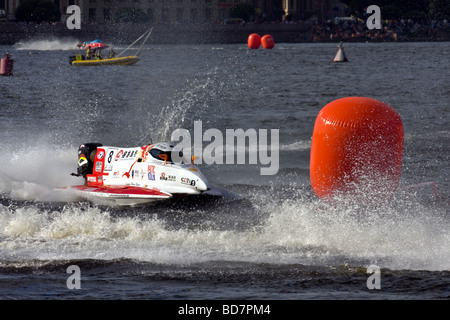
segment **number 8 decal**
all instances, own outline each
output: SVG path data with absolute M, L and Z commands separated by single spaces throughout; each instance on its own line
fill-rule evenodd
M 111 163 L 114 153 L 114 151 L 110 151 L 108 158 L 108 163 Z

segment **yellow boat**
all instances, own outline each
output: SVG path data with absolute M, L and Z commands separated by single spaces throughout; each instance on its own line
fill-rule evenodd
M 130 65 L 135 64 L 139 60 L 137 56 L 128 56 L 112 58 L 98 59 L 86 59 L 81 55 L 77 55 L 75 60 L 74 60 L 70 63 L 75 66 L 86 66 L 109 65 Z
M 69 56 L 69 64 L 76 66 L 90 66 L 113 65 L 130 65 L 134 64 L 139 61 L 138 55 L 143 46 L 148 39 L 151 33 L 153 28 L 152 28 L 143 34 L 134 42 L 127 48 L 122 52 L 116 56 L 114 51 L 112 49 L 108 58 L 103 58 L 101 51 L 109 46 L 102 43 L 98 39 L 90 42 L 86 42 L 82 44 L 78 44 L 77 47 L 83 50 L 85 49 L 91 52 L 86 52 L 86 55 L 80 54 L 73 56 Z M 122 56 L 123 52 L 124 53 L 145 36 L 145 39 L 139 49 L 135 55 L 126 56 Z M 89 56 L 91 58 L 86 58 Z

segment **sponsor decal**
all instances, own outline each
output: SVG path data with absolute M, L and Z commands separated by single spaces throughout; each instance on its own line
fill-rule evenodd
M 87 179 L 88 182 L 96 182 L 96 177 L 88 176 Z
M 152 145 L 146 145 L 148 146 L 143 146 L 139 148 L 142 150 L 140 156 L 143 162 L 145 162 L 147 159 L 147 157 L 151 148 L 154 146 Z
M 161 173 L 160 180 L 171 181 L 176 181 L 176 176 L 172 175 L 166 175 L 165 173 Z
M 190 186 L 195 186 L 195 180 L 194 180 L 187 178 L 181 178 L 181 183 L 183 184 L 192 185 Z
M 154 182 L 155 178 L 155 166 L 153 165 L 148 165 L 148 178 L 149 180 L 153 180 Z
M 140 150 L 134 150 L 124 151 L 122 150 L 117 154 L 116 159 L 116 160 L 121 159 L 126 159 L 135 158 L 139 151 Z
M 95 171 L 97 172 L 101 172 L 102 170 L 103 162 L 101 161 L 97 161 L 95 165 Z
M 125 151 L 121 150 L 117 153 L 115 160 L 115 161 L 119 160 L 122 155 L 123 155 L 124 152 Z
M 130 174 L 134 176 L 131 177 L 134 178 L 135 173 L 137 178 L 138 174 L 138 170 L 136 169 L 132 171 L 133 166 L 138 162 L 138 159 L 136 159 L 131 165 L 128 171 L 123 174 L 122 177 L 125 176 L 128 178 L 130 178 Z M 134 150 L 132 151 L 127 151 L 122 155 L 121 160 L 123 159 L 125 160 L 129 160 L 137 154 L 138 150 Z
M 127 194 L 114 194 L 110 193 L 107 195 L 111 198 L 127 198 L 131 196 Z
M 98 154 L 97 158 L 100 160 L 103 159 L 104 155 L 104 151 L 100 151 Z

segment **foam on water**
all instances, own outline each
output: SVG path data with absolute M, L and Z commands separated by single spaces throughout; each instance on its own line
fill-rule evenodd
M 279 149 L 282 151 L 299 151 L 306 150 L 310 149 L 311 145 L 311 141 L 309 139 L 308 141 L 302 140 L 303 141 L 298 141 L 287 144 L 282 144 Z
M 76 164 L 77 150 L 78 146 L 53 145 L 48 138 L 42 138 L 35 134 L 35 141 L 31 145 L 26 141 L 3 146 L 3 150 L 9 155 L 2 160 L 0 171 L 0 193 L 16 200 L 45 201 L 52 201 L 67 200 L 67 195 L 54 192 L 54 188 L 77 184 L 83 181 L 69 175 L 76 170 Z
M 450 234 L 446 226 L 448 222 L 440 209 L 433 210 L 420 204 L 406 203 L 399 207 L 389 205 L 371 209 L 354 206 L 329 205 L 316 200 L 307 199 L 301 196 L 284 201 L 279 205 L 262 195 L 250 199 L 256 208 L 269 214 L 262 224 L 242 230 L 218 230 L 207 219 L 196 227 L 172 228 L 148 207 L 146 215 L 141 217 L 112 214 L 109 209 L 80 204 L 70 204 L 54 209 L 43 209 L 36 205 L 17 207 L 0 205 L 0 250 L 2 259 L 21 260 L 109 259 L 126 258 L 155 263 L 182 264 L 217 261 L 232 261 L 277 264 L 292 264 L 337 266 L 347 264 L 351 266 L 367 266 L 372 264 L 391 269 L 449 270 L 450 258 L 448 249 Z
M 61 50 L 73 50 L 77 48 L 76 46 L 80 41 L 73 39 L 68 39 L 64 40 L 60 39 L 45 39 L 41 40 L 25 40 L 17 42 L 13 47 L 17 50 L 35 50 L 40 51 Z
M 400 201 L 400 205 L 390 204 L 370 207 L 348 206 L 338 204 L 330 205 L 323 204 L 318 201 L 304 202 L 297 200 L 283 202 L 277 214 L 272 214 L 267 224 L 268 233 L 274 235 L 270 239 L 287 250 L 294 250 L 300 247 L 322 248 L 331 254 L 339 252 L 345 260 L 359 259 L 391 269 L 405 269 L 448 270 L 450 263 L 450 256 L 448 250 L 450 242 L 450 233 L 446 227 L 448 221 L 441 209 L 434 210 L 414 202 Z

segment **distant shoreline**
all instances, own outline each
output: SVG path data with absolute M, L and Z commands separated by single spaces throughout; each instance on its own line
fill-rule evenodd
M 333 37 L 327 34 L 319 34 L 315 27 L 311 27 L 300 24 L 256 24 L 234 25 L 216 25 L 212 24 L 198 25 L 171 25 L 125 24 L 90 24 L 82 25 L 80 29 L 69 30 L 63 23 L 51 24 L 27 24 L 14 22 L 0 23 L 0 45 L 11 45 L 24 40 L 39 40 L 53 38 L 60 38 L 76 39 L 80 41 L 89 41 L 100 38 L 103 42 L 122 44 L 130 44 L 151 27 L 155 28 L 147 43 L 160 44 L 210 44 L 247 43 L 249 34 L 256 33 L 261 35 L 270 34 L 274 39 L 276 43 L 286 43 L 345 42 L 422 42 L 431 41 L 435 42 L 450 41 L 450 30 L 432 29 L 414 33 L 407 33 L 397 34 L 391 30 L 386 31 L 374 30 L 355 37 Z

